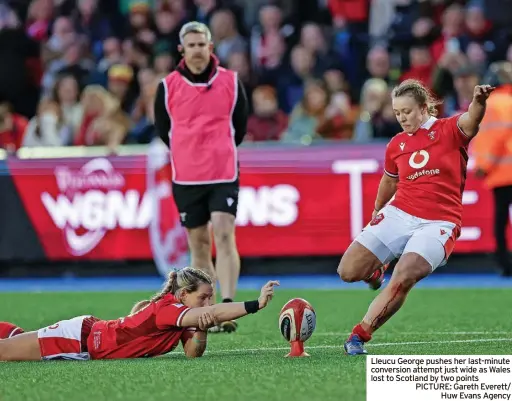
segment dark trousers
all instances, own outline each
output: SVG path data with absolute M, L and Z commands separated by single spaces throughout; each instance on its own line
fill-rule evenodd
M 495 213 L 494 230 L 496 242 L 496 255 L 500 263 L 504 269 L 510 269 L 510 263 L 508 260 L 508 255 L 506 231 L 509 220 L 509 207 L 512 203 L 512 185 L 508 186 L 493 188 L 495 207 Z

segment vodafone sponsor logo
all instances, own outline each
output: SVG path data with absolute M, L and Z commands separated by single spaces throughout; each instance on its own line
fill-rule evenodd
M 440 170 L 438 169 L 433 169 L 427 170 L 423 169 L 423 170 L 415 172 L 415 173 L 408 176 L 407 177 L 408 180 L 415 180 L 420 177 L 427 175 L 431 176 L 434 175 L 438 175 L 440 174 Z
M 429 153 L 425 150 L 420 150 L 412 153 L 409 159 L 409 165 L 413 168 L 418 170 L 426 166 L 430 158 Z M 440 169 L 423 169 L 407 176 L 407 180 L 413 181 L 421 177 L 426 176 L 440 175 Z
M 148 227 L 151 220 L 151 200 L 149 192 L 142 194 L 137 190 L 131 189 L 124 191 L 125 181 L 124 177 L 116 171 L 108 159 L 98 158 L 88 162 L 77 171 L 61 166 L 56 167 L 55 176 L 60 193 L 55 196 L 46 191 L 41 194 L 41 200 L 55 225 L 63 231 L 65 239 L 71 253 L 76 256 L 81 256 L 87 254 L 99 244 L 108 231 L 119 227 L 125 229 L 140 229 Z

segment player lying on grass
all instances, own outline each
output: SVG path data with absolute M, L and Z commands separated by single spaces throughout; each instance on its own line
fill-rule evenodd
M 435 102 L 422 84 L 413 80 L 406 80 L 394 89 L 392 94 L 393 110 L 404 131 L 391 138 L 386 148 L 384 173 L 379 186 L 372 220 L 356 238 L 343 256 L 338 268 L 339 276 L 346 282 L 367 281 L 375 289 L 380 287 L 385 268 L 392 260 L 399 258 L 388 286 L 374 299 L 361 323 L 356 325 L 345 344 L 346 353 L 353 355 L 366 353 L 364 343 L 370 340 L 373 333 L 399 310 L 413 286 L 447 261 L 461 232 L 462 206 L 462 196 L 465 185 L 469 143 L 477 133 L 485 113 L 486 101 L 494 88 L 487 85 L 476 86 L 468 112 L 448 118 L 436 119 Z M 388 204 L 394 195 L 394 200 Z
M 134 306 L 130 315 L 116 320 L 102 320 L 89 315 L 62 321 L 36 331 L 18 334 L 20 329 L 9 323 L 0 323 L 0 333 L 9 338 L 0 340 L 0 361 L 27 361 L 61 359 L 76 360 L 152 357 L 170 352 L 182 341 L 186 357 L 201 357 L 205 351 L 207 340 L 207 329 L 224 321 L 236 319 L 256 312 L 265 307 L 273 297 L 274 287 L 280 284 L 276 281 L 270 281 L 263 286 L 258 300 L 242 302 L 211 305 L 213 290 L 211 278 L 199 269 L 186 268 L 176 272 L 172 272 L 162 291 L 148 301 L 141 301 Z

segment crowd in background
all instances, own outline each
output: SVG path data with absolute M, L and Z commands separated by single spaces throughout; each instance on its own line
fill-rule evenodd
M 416 78 L 423 82 L 441 99 L 440 116 L 448 116 L 468 108 L 475 85 L 483 79 L 492 63 L 512 60 L 512 13 L 504 13 L 499 1 L 404 0 L 133 0 L 0 0 L 0 146 L 9 151 L 33 146 L 105 145 L 114 150 L 120 144 L 145 144 L 156 136 L 152 121 L 152 107 L 157 83 L 179 63 L 179 30 L 184 23 L 194 19 L 206 23 L 211 29 L 217 55 L 222 65 L 238 72 L 246 88 L 251 108 L 246 141 L 275 141 L 307 145 L 320 140 L 335 139 L 361 142 L 389 138 L 400 131 L 391 104 L 390 89 L 405 78 Z

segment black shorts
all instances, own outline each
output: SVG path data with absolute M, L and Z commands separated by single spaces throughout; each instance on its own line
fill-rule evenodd
M 230 183 L 208 184 L 192 185 L 172 184 L 174 201 L 180 214 L 180 220 L 182 225 L 187 228 L 194 228 L 206 225 L 209 221 L 212 212 L 225 212 L 231 214 L 236 217 L 238 204 L 239 188 L 239 179 Z

